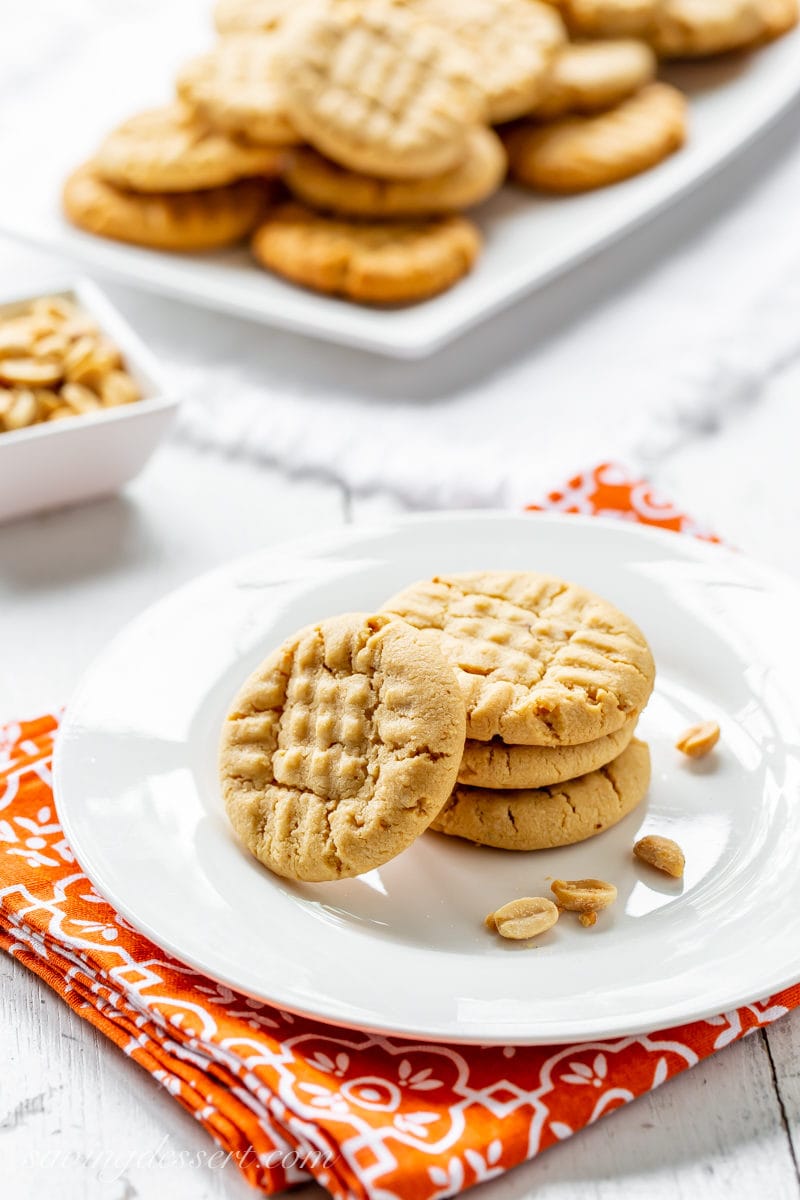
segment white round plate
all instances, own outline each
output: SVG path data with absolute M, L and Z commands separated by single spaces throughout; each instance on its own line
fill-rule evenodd
M 447 1041 L 517 1044 L 603 1038 L 668 1027 L 763 997 L 800 978 L 800 715 L 796 698 L 800 651 L 796 630 L 800 588 L 739 555 L 699 541 L 622 522 L 577 517 L 450 514 L 390 520 L 259 553 L 194 582 L 156 605 L 123 631 L 89 671 L 67 711 L 56 750 L 56 800 L 65 831 L 83 868 L 116 909 L 167 951 L 220 981 L 286 1008 L 342 1025 Z M 386 867 L 354 880 L 298 886 L 270 874 L 237 844 L 226 821 L 218 790 L 215 761 L 219 726 L 240 680 L 295 627 L 345 610 L 373 610 L 403 584 L 441 571 L 530 568 L 558 574 L 599 591 L 639 621 L 651 643 L 659 670 L 656 691 L 639 725 L 653 752 L 653 781 L 647 801 L 611 831 L 576 847 L 515 856 L 428 833 Z M 518 895 L 547 894 L 550 878 L 611 879 L 619 889 L 618 903 L 589 931 L 568 915 L 532 947 L 502 941 L 483 929 L 484 914 Z M 686 851 L 686 878 L 676 882 L 633 860 L 631 845 L 646 832 L 673 836 Z M 719 749 L 707 759 L 687 761 L 672 748 L 676 737 L 687 724 L 713 718 L 723 727 Z

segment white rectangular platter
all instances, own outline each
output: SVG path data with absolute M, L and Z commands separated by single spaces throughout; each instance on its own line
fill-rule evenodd
M 59 214 L 60 183 L 69 169 L 90 154 L 102 133 L 119 118 L 168 97 L 174 68 L 212 39 L 206 6 L 185 0 L 162 6 L 140 0 L 124 16 L 112 5 L 100 28 L 71 43 L 68 55 L 51 53 L 47 62 L 31 64 L 26 83 L 4 96 L 0 140 L 4 182 L 0 190 L 0 231 L 49 249 L 141 287 L 315 337 L 399 357 L 423 357 L 624 234 L 692 187 L 755 137 L 800 95 L 800 30 L 749 56 L 682 67 L 675 77 L 691 92 L 691 135 L 687 148 L 654 170 L 617 186 L 571 198 L 543 199 L 509 186 L 476 214 L 486 240 L 486 250 L 473 274 L 444 295 L 410 308 L 377 311 L 306 292 L 254 267 L 246 250 L 191 256 L 167 255 L 98 239 L 72 229 Z

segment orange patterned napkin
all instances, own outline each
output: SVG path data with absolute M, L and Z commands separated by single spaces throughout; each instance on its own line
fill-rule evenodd
M 56 716 L 0 728 L 0 945 L 44 979 L 62 998 L 158 1080 L 202 1124 L 254 1185 L 270 1193 L 312 1176 L 338 1197 L 439 1199 L 501 1173 L 664 1082 L 710 1054 L 800 1005 L 800 985 L 760 1002 L 708 1020 L 643 1036 L 559 1047 L 451 1047 L 341 1030 L 284 1012 L 242 996 L 171 959 L 118 916 L 83 875 L 63 837 L 53 805 L 50 770 Z M 618 467 L 607 465 L 574 479 L 535 508 L 606 513 L 707 537 L 711 536 Z

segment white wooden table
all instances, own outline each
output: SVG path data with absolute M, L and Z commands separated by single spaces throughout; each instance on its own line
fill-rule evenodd
M 123 623 L 179 583 L 231 557 L 304 531 L 342 524 L 397 504 L 387 496 L 359 500 L 330 478 L 291 478 L 279 470 L 167 443 L 125 495 L 0 528 L 0 718 L 34 715 L 66 700 L 87 662 Z M 233 1167 L 215 1170 L 197 1164 L 191 1156 L 209 1149 L 208 1137 L 149 1077 L 80 1020 L 41 983 L 14 961 L 0 955 L 0 1197 L 31 1200 L 58 1194 L 60 1200 L 215 1200 L 253 1195 Z M 536 1196 L 538 1200 L 686 1200 L 765 1196 L 772 1200 L 800 1197 L 796 1156 L 800 1153 L 800 1018 L 798 1013 L 728 1049 L 668 1085 L 485 1188 L 487 1200 Z M 693 440 L 653 469 L 654 482 L 739 547 L 800 576 L 800 470 L 800 369 L 794 367 L 772 381 L 759 404 L 715 434 Z M 174 307 L 174 327 L 186 337 L 193 313 Z M 19 253 L 0 248 L 0 265 L 20 262 Z M 238 340 L 238 349 L 261 333 L 253 327 Z M 168 345 L 171 330 L 162 328 L 160 342 Z

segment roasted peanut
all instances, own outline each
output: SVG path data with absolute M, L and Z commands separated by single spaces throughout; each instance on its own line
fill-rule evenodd
M 685 856 L 679 845 L 671 839 L 656 835 L 649 835 L 636 842 L 633 853 L 636 857 L 663 872 L 675 878 L 681 878 L 684 872 L 685 862 Z
M 720 727 L 716 722 L 708 721 L 691 726 L 682 733 L 676 743 L 676 748 L 684 754 L 690 757 L 700 757 L 709 753 L 719 741 L 720 735 Z
M 553 927 L 558 919 L 558 910 L 552 901 L 543 897 L 524 897 L 508 903 L 486 917 L 485 923 L 488 928 L 509 939 L 518 940 L 526 940 L 538 936 Z
M 95 322 L 72 301 L 57 296 L 40 298 L 14 310 L 12 315 L 0 319 L 0 431 L 14 431 L 40 421 L 55 420 L 131 403 L 141 398 L 140 388 L 127 372 L 117 347 L 100 331 Z
M 566 910 L 581 913 L 595 913 L 606 908 L 617 899 L 617 888 L 613 884 L 597 879 L 590 878 L 571 881 L 553 880 L 551 888 L 559 905 Z
M 63 373 L 60 362 L 56 359 L 37 359 L 33 357 L 21 357 L 0 359 L 0 382 L 13 386 L 30 387 L 49 386 L 60 381 Z
M 6 429 L 10 431 L 22 429 L 34 424 L 38 420 L 39 414 L 38 406 L 34 393 L 27 389 L 20 388 L 12 391 L 12 402 L 4 418 Z
M 111 407 L 132 403 L 140 398 L 140 392 L 135 382 L 126 372 L 119 370 L 112 370 L 100 381 L 100 395 L 105 405 Z
M 101 407 L 101 401 L 97 394 L 83 384 L 71 382 L 63 385 L 60 392 L 61 397 L 66 405 L 73 409 L 77 414 L 83 414 L 97 410 Z

